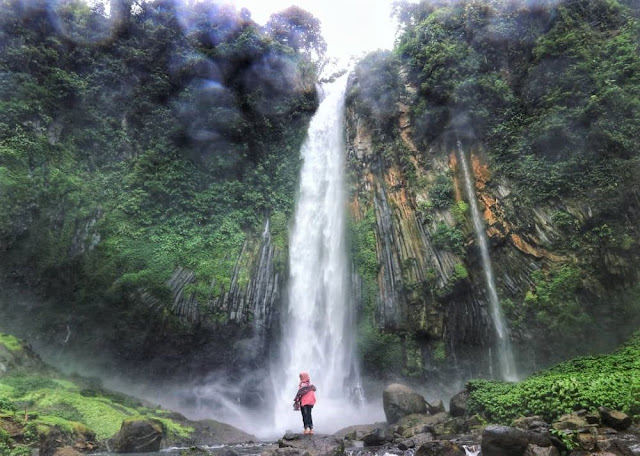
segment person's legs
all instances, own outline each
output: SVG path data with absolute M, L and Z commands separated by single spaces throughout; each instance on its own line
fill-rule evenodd
M 312 429 L 313 425 L 311 416 L 311 412 L 312 406 L 308 405 L 301 407 L 301 411 L 303 420 L 303 424 L 306 432 L 306 428 Z
M 313 430 L 312 411 L 313 405 L 308 405 L 308 413 L 307 411 L 308 416 L 307 420 L 308 426 L 311 430 Z

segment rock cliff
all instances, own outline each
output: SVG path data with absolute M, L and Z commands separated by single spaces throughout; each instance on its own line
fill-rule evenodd
M 422 101 L 402 70 L 397 73 L 399 83 L 393 103 L 386 101 L 386 125 L 372 113 L 371 105 L 379 106 L 382 95 L 369 92 L 371 74 L 356 70 L 351 80 L 347 102 L 347 150 L 349 173 L 356 295 L 360 301 L 361 319 L 380 335 L 394 341 L 402 359 L 400 373 L 444 380 L 454 373 L 457 377 L 492 376 L 496 361 L 491 358 L 495 335 L 488 309 L 486 286 L 464 190 L 456 145 L 460 140 L 471 159 L 476 195 L 485 224 L 500 300 L 507 319 L 521 374 L 567 356 L 603 349 L 619 339 L 606 335 L 613 321 L 625 321 L 615 305 L 605 312 L 601 306 L 613 296 L 630 298 L 638 284 L 638 273 L 628 267 L 639 259 L 632 249 L 566 249 L 567 224 L 575 234 L 596 221 L 589 199 L 558 198 L 536 205 L 522 205 L 513 182 L 494 169 L 496 165 L 462 115 L 439 132 L 431 132 L 434 141 L 414 141 L 421 136 L 412 122 L 412 109 Z M 361 345 L 367 370 L 384 371 L 374 356 L 367 358 L 367 351 L 374 350 L 366 339 Z M 562 342 L 555 331 L 562 331 L 562 317 L 577 335 Z M 363 254 L 375 255 L 377 268 L 368 267 Z M 589 338 L 588 334 L 594 321 L 604 332 Z M 368 232 L 370 243 L 363 242 L 362 232 Z M 568 306 L 566 314 L 554 307 Z M 632 318 L 638 320 L 637 311 L 631 311 Z M 574 243 L 588 243 L 574 237 Z M 631 324 L 621 331 L 627 335 Z M 590 314 L 580 322 L 580 314 Z

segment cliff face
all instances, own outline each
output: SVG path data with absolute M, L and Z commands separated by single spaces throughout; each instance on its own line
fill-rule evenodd
M 562 222 L 564 215 L 572 221 L 571 229 L 577 233 L 595 217 L 589 200 L 559 198 L 544 204 L 524 207 L 519 200 L 514 183 L 494 172 L 492 163 L 481 142 L 468 127 L 452 124 L 440 132 L 430 132 L 436 138 L 426 147 L 417 145 L 412 138 L 418 136 L 411 121 L 411 108 L 421 100 L 400 71 L 402 87 L 388 115 L 391 120 L 386 129 L 367 109 L 367 75 L 356 72 L 351 82 L 347 106 L 347 150 L 351 190 L 351 213 L 356 229 L 354 245 L 356 269 L 364 278 L 356 282 L 362 317 L 382 334 L 396 335 L 404 374 L 444 379 L 450 376 L 492 375 L 495 331 L 488 310 L 485 278 L 471 221 L 455 143 L 460 140 L 471 159 L 475 190 L 485 226 L 499 297 L 507 320 L 520 371 L 524 373 L 563 357 L 600 350 L 627 336 L 634 324 L 625 325 L 618 337 L 610 337 L 615 331 L 612 321 L 638 320 L 637 306 L 632 305 L 620 314 L 623 304 L 604 310 L 608 299 L 632 300 L 638 283 L 637 254 L 634 249 L 606 248 L 594 252 L 583 239 L 573 238 L 582 248 L 566 248 L 567 228 Z M 368 272 L 358 260 L 359 251 L 367 247 L 358 240 L 357 230 L 372 213 L 375 222 L 368 225 L 375 242 L 375 254 L 380 268 Z M 373 362 L 367 363 L 367 341 L 360 345 L 365 354 L 365 367 L 370 370 L 385 370 Z M 367 304 L 367 275 L 376 286 L 369 286 L 374 304 Z M 562 323 L 575 332 L 562 342 Z M 602 331 L 590 338 L 589 334 L 596 326 Z

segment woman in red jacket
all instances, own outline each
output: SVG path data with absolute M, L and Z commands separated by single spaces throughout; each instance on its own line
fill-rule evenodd
M 294 409 L 300 409 L 302 416 L 304 428 L 304 434 L 313 434 L 312 409 L 316 401 L 315 395 L 316 387 L 310 383 L 310 379 L 309 374 L 305 372 L 301 372 L 299 375 L 300 380 L 299 389 L 294 399 Z

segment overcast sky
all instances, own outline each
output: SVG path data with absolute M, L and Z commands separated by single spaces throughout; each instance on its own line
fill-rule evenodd
M 396 29 L 396 25 L 390 17 L 393 0 L 227 0 L 239 9 L 245 7 L 251 11 L 253 19 L 260 24 L 264 24 L 273 13 L 281 11 L 294 4 L 310 12 L 321 21 L 323 35 L 328 45 L 328 55 L 343 58 L 353 55 L 358 55 L 366 51 L 392 48 Z

